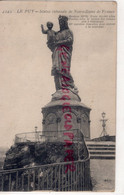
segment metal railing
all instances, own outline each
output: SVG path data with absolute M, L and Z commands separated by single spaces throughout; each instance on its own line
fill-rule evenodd
M 32 167 L 16 169 L 9 170 L 5 170 L 0 172 L 0 191 L 27 191 L 42 190 L 63 191 L 78 191 L 91 190 L 90 169 L 90 164 L 89 158 L 85 160 L 74 161 L 74 164 L 76 168 L 75 171 L 70 171 L 69 169 L 67 173 L 65 173 L 66 168 L 67 170 L 67 165 L 72 163 L 73 162 L 68 162 L 58 163 L 43 165 Z
M 32 132 L 20 133 L 15 135 L 15 143 L 19 143 L 32 142 L 45 142 L 46 140 L 45 136 L 42 134 L 42 131 L 38 131 L 36 132 Z
M 68 132 L 66 130 L 62 130 L 56 131 L 50 130 L 52 131 L 46 131 L 42 132 L 42 131 L 33 132 L 29 132 L 17 134 L 15 136 L 15 143 L 19 143 L 32 142 L 41 142 L 52 141 L 50 142 L 55 141 L 64 141 L 64 137 L 65 138 L 67 139 L 67 135 L 65 135 L 63 134 Z M 73 133 L 74 137 L 73 140 L 76 141 L 82 141 L 82 139 L 83 135 L 79 129 L 72 129 L 68 131 L 70 132 L 68 133 Z

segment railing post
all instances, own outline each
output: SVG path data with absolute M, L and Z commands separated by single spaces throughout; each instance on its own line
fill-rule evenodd
M 49 168 L 48 167 L 46 171 L 47 175 L 47 179 L 46 177 L 47 185 L 47 191 L 49 188 L 49 177 L 48 179 L 49 170 L 48 172 Z
M 83 183 L 82 190 L 84 190 L 84 163 L 82 163 L 82 169 L 83 175 L 82 173 L 83 177 Z
M 63 188 L 63 176 L 64 170 L 63 172 L 64 166 L 62 164 L 62 191 L 64 191 Z
M 55 183 L 55 191 L 56 189 L 56 181 L 57 183 L 56 174 L 56 166 L 55 168 L 55 181 L 54 179 Z
M 28 169 L 28 192 L 30 189 L 30 173 Z
M 33 190 L 35 190 L 35 168 L 33 171 Z
M 81 183 L 80 181 L 81 190 L 82 192 L 82 174 L 83 176 L 82 169 L 82 163 L 80 161 L 80 167 L 81 179 L 80 177 Z
M 50 184 L 51 190 L 53 190 L 53 184 L 52 186 L 53 180 L 53 168 L 52 166 L 51 177 L 51 186 Z
M 38 190 L 40 190 L 40 170 L 42 169 L 38 169 Z
M 11 173 L 8 175 L 9 179 L 9 191 L 11 191 Z
M 61 165 L 58 166 L 59 171 L 58 169 L 59 174 L 58 183 L 58 189 L 60 192 L 60 188 L 61 178 Z
M 68 187 L 67 188 L 69 192 L 69 170 L 68 169 L 68 173 L 67 171 L 68 175 L 67 173 L 68 183 L 67 181 Z
M 65 191 L 67 191 L 67 173 L 65 173 Z
M 16 192 L 18 189 L 18 170 L 16 173 Z
M 23 191 L 24 189 L 24 176 L 22 172 L 22 184 L 21 187 Z
M 70 174 L 71 180 L 70 178 L 71 182 L 71 186 L 70 191 L 72 191 L 72 170 Z
M 82 190 L 85 190 L 86 186 L 86 177 L 85 176 L 86 172 L 85 165 L 85 161 L 83 164 L 83 169 L 84 175 L 83 173 L 84 179 L 84 189 Z
M 77 187 L 78 177 L 77 166 L 77 162 L 76 164 L 76 171 L 75 169 L 76 173 L 76 190 L 77 192 Z
M 5 190 L 4 189 L 4 174 L 1 175 L 2 179 L 1 191 Z
M 41 169 L 42 174 L 43 172 L 43 177 L 41 179 L 41 190 L 45 190 L 45 182 L 44 184 L 45 176 L 44 178 L 45 172 L 44 174 L 45 170 L 43 169 Z

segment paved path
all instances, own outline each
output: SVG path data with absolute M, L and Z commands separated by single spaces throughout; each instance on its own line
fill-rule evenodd
M 91 159 L 90 164 L 91 174 L 93 186 L 93 191 L 114 191 L 115 185 L 115 160 L 112 160 L 108 159 L 110 160 L 98 159 Z
M 114 191 L 115 185 L 115 142 L 109 142 L 105 141 L 97 142 L 90 141 L 86 142 L 88 149 L 90 153 L 90 164 L 91 174 L 93 186 L 93 191 Z

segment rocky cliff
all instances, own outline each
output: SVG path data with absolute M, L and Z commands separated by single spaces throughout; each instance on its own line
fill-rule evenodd
M 34 142 L 27 142 L 23 143 L 19 143 L 12 146 L 11 147 L 6 153 L 6 155 L 4 163 L 4 170 L 10 169 L 21 168 L 30 167 L 39 165 L 55 163 L 64 162 L 64 160 L 67 154 L 66 151 L 65 143 L 59 142 L 46 142 L 42 143 Z M 88 151 L 86 146 L 84 142 L 82 140 L 82 143 L 73 143 L 73 144 L 69 149 L 73 150 L 73 155 L 74 161 L 77 160 L 78 160 L 78 156 L 80 156 L 80 159 L 84 159 L 88 157 Z

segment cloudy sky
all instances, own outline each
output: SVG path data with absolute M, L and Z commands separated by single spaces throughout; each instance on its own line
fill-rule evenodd
M 75 9 L 76 10 L 80 11 L 91 10 L 115 10 L 117 4 L 109 2 L 105 3 L 92 2 L 73 3 L 70 9 L 70 3 L 53 3 L 31 2 L 24 2 L 20 4 L 20 2 L 1 2 L 0 13 L 0 64 L 0 127 L 1 131 L 0 142 L 0 146 L 10 146 L 13 142 L 15 134 L 22 132 L 27 132 L 34 131 L 34 127 L 38 126 L 38 130 L 42 130 L 42 119 L 41 108 L 47 104 L 51 100 L 51 96 L 55 91 L 54 80 L 51 74 L 52 61 L 51 60 L 51 53 L 46 44 L 47 37 L 41 33 L 40 25 L 43 24 L 45 25 L 47 21 L 52 21 L 54 24 L 54 29 L 55 31 L 59 30 L 58 19 L 59 13 L 43 13 L 44 10 L 63 10 L 67 11 L 66 15 L 69 16 L 68 10 L 72 9 L 72 16 Z M 74 41 L 72 59 L 71 70 L 75 83 L 79 90 L 79 94 L 83 103 L 92 109 L 91 114 L 91 138 L 96 137 L 100 135 L 102 128 L 100 121 L 102 111 L 106 112 L 107 122 L 107 132 L 111 135 L 115 135 L 115 102 L 116 70 L 116 26 L 110 25 L 106 26 L 103 28 L 92 28 L 88 29 L 81 25 L 74 25 L 74 20 L 70 26 L 70 28 L 74 35 Z M 41 10 L 42 13 L 29 13 L 24 10 Z M 17 13 L 18 9 L 23 10 L 21 13 Z M 2 13 L 3 11 L 8 13 Z

